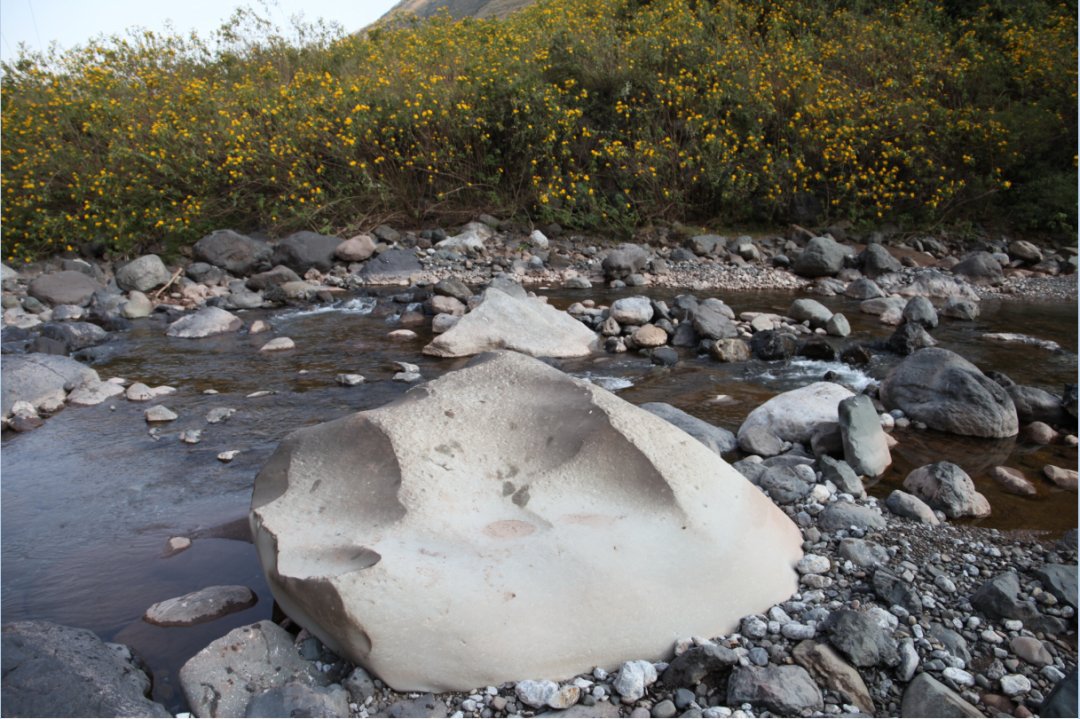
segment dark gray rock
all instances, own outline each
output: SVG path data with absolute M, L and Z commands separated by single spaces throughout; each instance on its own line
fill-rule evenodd
M 794 468 L 785 466 L 768 467 L 761 475 L 756 483 L 765 490 L 773 501 L 780 506 L 790 504 L 808 495 L 812 489 L 811 485 L 800 476 Z
M 937 312 L 930 300 L 922 296 L 915 296 L 910 299 L 905 306 L 902 312 L 902 317 L 906 323 L 917 324 L 927 330 L 937 328 L 939 321 Z
M 734 321 L 734 314 L 731 308 L 718 299 L 708 298 L 700 303 L 690 311 L 690 320 L 699 337 L 711 339 L 733 338 L 738 336 L 738 330 Z
M 877 597 L 888 606 L 898 605 L 915 614 L 921 613 L 923 607 L 922 602 L 913 584 L 898 577 L 883 569 L 879 569 L 873 574 L 872 585 Z
M 930 625 L 929 632 L 934 638 L 938 639 L 950 654 L 964 661 L 966 666 L 970 666 L 972 661 L 972 656 L 968 647 L 966 639 L 959 633 L 939 623 L 935 622 Z
M 727 703 L 734 706 L 746 703 L 760 705 L 781 716 L 798 716 L 807 711 L 821 711 L 824 705 L 821 692 L 807 671 L 800 665 L 770 665 L 765 667 L 739 667 L 733 670 L 729 678 L 727 690 Z
M 797 348 L 797 341 L 795 337 L 787 332 L 776 330 L 767 330 L 754 333 L 750 342 L 751 351 L 756 358 L 766 361 L 784 360 L 793 356 Z
M 649 260 L 649 253 L 647 249 L 639 245 L 630 243 L 624 243 L 609 251 L 602 260 L 602 269 L 606 279 L 610 280 L 623 279 L 633 274 L 643 272 Z
M 955 296 L 951 296 L 947 300 L 940 313 L 943 316 L 962 320 L 971 321 L 975 319 L 979 316 L 979 306 L 977 302 L 971 299 Z
M 1054 595 L 1058 600 L 1066 603 L 1076 609 L 1078 597 L 1078 569 L 1076 564 L 1045 564 L 1031 572 L 1042 584 L 1044 589 Z
M 325 272 L 330 270 L 336 261 L 335 252 L 342 239 L 335 236 L 329 236 L 309 231 L 300 231 L 290 235 L 273 248 L 272 263 L 276 265 L 283 265 L 301 274 L 312 268 Z
M 412 276 L 421 272 L 422 267 L 414 251 L 406 249 L 389 249 L 370 258 L 356 275 L 364 282 L 374 284 L 393 282 L 408 281 Z
M 848 560 L 857 566 L 864 568 L 873 568 L 886 565 L 890 558 L 888 550 L 880 544 L 857 538 L 845 538 L 840 541 L 839 552 L 841 558 Z
M 693 327 L 692 323 L 683 321 L 677 326 L 671 340 L 672 346 L 685 348 L 696 347 L 700 343 L 701 339 Z
M 698 256 L 710 257 L 716 255 L 722 251 L 726 251 L 728 241 L 726 237 L 713 234 L 706 234 L 692 237 L 686 241 L 686 247 Z
M 850 249 L 838 243 L 830 237 L 815 237 L 808 242 L 806 246 L 794 262 L 792 270 L 797 274 L 806 277 L 818 277 L 835 275 L 844 267 L 845 257 L 850 253 Z
M 746 453 L 769 457 L 779 454 L 783 451 L 783 445 L 780 439 L 765 426 L 756 426 L 747 429 L 738 436 L 739 447 Z
M 61 323 L 49 323 L 43 326 L 41 332 L 42 336 L 63 343 L 70 352 L 98 345 L 109 339 L 109 333 L 99 326 L 88 322 L 65 322 Z
M 1054 426 L 1063 426 L 1071 423 L 1072 419 L 1063 406 L 1061 398 L 1051 393 L 1036 387 L 1015 384 L 1005 388 L 1015 406 L 1019 423 L 1023 425 L 1038 421 Z
M 850 494 L 856 498 L 864 498 L 866 494 L 865 489 L 859 477 L 846 461 L 835 459 L 827 455 L 823 455 L 818 458 L 823 480 L 832 481 L 840 492 Z
M 887 409 L 901 409 L 910 418 L 937 430 L 978 437 L 1009 437 L 1017 434 L 1019 426 L 1015 406 L 1005 389 L 984 375 L 977 367 L 953 352 L 939 348 L 925 348 L 917 351 L 897 365 L 881 384 L 879 396 Z
M 193 263 L 186 268 L 185 275 L 192 281 L 209 285 L 214 285 L 223 284 L 229 274 L 223 269 L 215 266 L 208 263 L 199 261 Z
M 788 316 L 799 322 L 807 321 L 811 328 L 824 328 L 834 313 L 815 299 L 800 298 L 793 301 L 787 312 Z
M 901 271 L 902 265 L 885 247 L 877 243 L 868 244 L 864 251 L 858 255 L 858 263 L 863 273 L 869 278 L 874 279 L 883 275 Z
M 839 609 L 830 613 L 822 626 L 829 639 L 830 644 L 847 657 L 855 666 L 868 667 L 883 665 L 894 666 L 899 663 L 898 644 L 888 631 L 878 625 L 869 614 L 849 609 Z
M 886 508 L 895 515 L 931 525 L 938 525 L 939 521 L 932 508 L 922 500 L 915 496 L 901 490 L 893 490 L 888 496 L 885 501 Z
M 1074 383 L 1070 384 L 1065 384 L 1062 399 L 1062 405 L 1066 412 L 1075 420 L 1077 419 L 1078 409 L 1078 385 Z
M 662 676 L 663 683 L 671 687 L 693 687 L 702 682 L 711 675 L 717 678 L 739 663 L 738 655 L 730 648 L 715 644 L 692 647 L 672 660 Z
M 432 291 L 436 294 L 451 297 L 467 304 L 473 293 L 465 283 L 459 279 L 451 277 L 440 279 L 434 286 Z
M 991 620 L 1016 619 L 1026 622 L 1041 616 L 1033 601 L 1019 599 L 1020 587 L 1018 575 L 1011 571 L 996 576 L 986 582 L 971 596 L 970 601 L 973 607 Z
M 873 529 L 884 530 L 887 522 L 877 509 L 844 501 L 839 501 L 827 506 L 817 517 L 819 526 L 826 531 L 834 531 L 854 527 L 864 530 Z
M 920 349 L 933 346 L 937 344 L 921 325 L 910 323 L 900 324 L 886 342 L 886 346 L 891 352 L 903 356 L 907 356 Z
M 348 694 L 342 686 L 336 684 L 325 687 L 312 687 L 299 682 L 290 682 L 280 687 L 274 687 L 252 697 L 246 708 L 244 717 L 350 717 Z
M 969 517 L 984 517 L 990 514 L 991 508 L 985 496 L 976 491 L 974 484 L 970 477 L 960 466 L 950 462 L 942 461 L 919 467 L 911 471 L 904 480 L 903 487 L 924 501 L 931 507 L 942 511 L 950 518 Z
M 31 297 L 51 305 L 71 304 L 81 306 L 86 306 L 95 292 L 104 289 L 103 284 L 81 272 L 69 270 L 45 274 L 33 279 L 28 288 L 28 293 Z
M 652 364 L 664 367 L 670 367 L 676 365 L 679 360 L 679 355 L 673 348 L 664 346 L 665 347 L 659 347 L 651 351 L 649 356 Z
M 831 362 L 837 360 L 837 352 L 825 338 L 817 335 L 812 335 L 797 343 L 796 356 L 809 358 L 815 360 Z
M 743 362 L 747 361 L 751 358 L 751 354 L 749 346 L 744 340 L 736 338 L 728 338 L 712 341 L 706 340 L 705 343 L 708 347 L 709 354 L 719 361 L 724 362 Z M 679 327 L 686 326 L 685 323 Z
M 100 381 L 97 372 L 73 359 L 64 356 L 34 353 L 23 355 L 6 355 L 0 366 L 2 377 L 0 384 L 0 414 L 7 417 L 15 401 L 24 400 L 36 406 L 50 395 L 60 391 L 66 391 L 85 383 Z
M 1065 677 L 1058 682 L 1039 708 L 1039 716 L 1044 717 L 1065 717 L 1070 718 L 1078 716 L 1078 678 L 1077 669 L 1075 666 Z
M 278 265 L 270 270 L 253 275 L 244 283 L 249 290 L 260 291 L 273 287 L 279 286 L 289 282 L 297 282 L 302 279 L 298 274 L 288 267 L 284 265 Z
M 0 660 L 2 664 L 2 703 L 4 716 L 79 717 L 171 717 L 164 707 L 148 698 L 151 687 L 150 679 L 125 646 L 106 644 L 90 631 L 37 621 L 4 624 L 0 638 Z
M 891 464 L 891 456 L 885 432 L 881 428 L 880 419 L 870 397 L 860 394 L 840 401 L 838 405 L 838 421 L 843 443 L 844 459 L 856 474 L 872 477 L 880 477 Z
M 911 682 L 904 691 L 901 702 L 900 717 L 933 717 L 956 718 L 968 717 L 981 719 L 985 716 L 976 708 L 942 683 L 926 673 L 919 673 Z
M 178 597 L 156 603 L 145 612 L 144 619 L 148 623 L 160 626 L 189 626 L 210 621 L 234 612 L 240 611 L 256 604 L 256 596 L 248 587 L 236 585 L 210 587 Z
M 999 285 L 1005 280 L 1001 265 L 990 253 L 983 251 L 977 251 L 967 255 L 957 264 L 952 269 L 953 274 L 963 276 L 971 283 L 983 285 Z
M 844 295 L 850 298 L 861 301 L 878 298 L 882 298 L 886 296 L 885 292 L 872 280 L 865 278 L 860 278 L 853 281 L 845 288 Z
M 728 430 L 718 427 L 685 412 L 667 403 L 656 402 L 644 403 L 641 408 L 671 423 L 696 439 L 719 456 L 732 451 L 737 447 L 737 442 L 734 434 Z
M 117 270 L 115 276 L 116 282 L 120 289 L 127 291 L 133 291 L 146 292 L 156 287 L 162 286 L 170 281 L 172 274 L 157 255 L 151 254 L 138 257 Z
M 238 233 L 231 230 L 218 230 L 198 240 L 192 248 L 195 259 L 223 269 L 237 276 L 246 276 L 269 268 L 272 249 L 268 243 Z
M 874 711 L 874 703 L 863 679 L 856 669 L 843 660 L 829 645 L 811 640 L 804 640 L 797 645 L 792 652 L 793 659 L 808 671 L 818 684 L 837 694 L 846 702 L 854 705 L 864 712 L 872 715 Z
M 404 699 L 393 703 L 386 709 L 386 716 L 393 719 L 416 718 L 424 719 L 433 718 L 443 718 L 448 716 L 449 712 L 447 707 L 443 700 L 436 698 L 432 693 L 426 693 L 415 699 Z

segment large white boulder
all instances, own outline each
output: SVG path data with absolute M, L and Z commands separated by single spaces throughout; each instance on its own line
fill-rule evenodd
M 596 349 L 597 339 L 595 334 L 583 324 L 566 313 L 536 299 L 525 297 L 515 297 L 491 286 L 485 292 L 483 301 L 447 331 L 439 335 L 422 350 L 424 354 L 445 357 L 464 357 L 492 350 L 509 349 L 537 357 L 554 357 L 559 358 L 587 356 Z
M 705 446 L 676 427 L 602 389 L 520 354 L 498 351 L 412 391 L 393 404 L 296 431 L 286 437 L 256 478 L 250 516 L 255 543 L 271 589 L 284 611 L 335 650 L 370 669 L 398 691 L 463 690 L 527 678 L 564 679 L 596 666 L 614 668 L 627 660 L 664 657 L 678 637 L 720 635 L 735 630 L 740 619 L 786 599 L 798 586 L 794 565 L 802 556 L 800 531 L 769 499 Z
M 748 439 L 758 433 L 768 433 L 783 442 L 808 443 L 814 433 L 826 423 L 836 423 L 839 419 L 838 406 L 841 400 L 853 396 L 853 392 L 836 383 L 822 381 L 780 394 L 767 401 L 752 411 L 740 427 L 737 435 L 740 445 L 747 451 L 756 451 L 748 447 Z

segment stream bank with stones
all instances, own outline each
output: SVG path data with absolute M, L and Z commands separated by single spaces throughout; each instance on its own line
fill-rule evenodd
M 303 235 L 245 268 L 206 254 L 179 273 L 148 260 L 149 280 L 132 270 L 67 261 L 68 270 L 89 278 L 90 294 L 50 295 L 48 271 L 5 278 L 4 381 L 6 426 L 4 441 L 4 621 L 42 619 L 84 628 L 135 648 L 154 678 L 153 697 L 174 712 L 192 709 L 177 683 L 179 665 L 230 631 L 271 638 L 298 658 L 291 676 L 274 676 L 252 664 L 248 714 L 498 716 L 566 710 L 577 716 L 744 716 L 854 713 L 915 716 L 948 706 L 985 715 L 1048 715 L 1047 697 L 1076 666 L 1075 547 L 1075 395 L 1076 303 L 1075 254 L 1002 243 L 968 274 L 940 239 L 846 245 L 816 268 L 812 238 L 653 238 L 650 245 L 609 249 L 584 238 L 519 234 L 479 224 L 450 237 L 381 233 L 345 243 Z M 277 632 L 268 620 L 299 630 L 271 611 L 272 600 L 245 534 L 251 479 L 284 434 L 299 426 L 382 405 L 413 385 L 465 364 L 421 354 L 422 347 L 478 301 L 477 291 L 503 272 L 595 329 L 611 351 L 555 363 L 566 371 L 606 386 L 633 403 L 666 402 L 731 433 L 771 396 L 827 377 L 868 393 L 927 338 L 1018 385 L 1051 395 L 1012 440 L 958 438 L 890 413 L 893 464 L 881 477 L 854 484 L 826 461 L 828 436 L 756 461 L 736 445 L 721 450 L 764 489 L 804 531 L 801 592 L 722 637 L 685 638 L 672 653 L 550 684 L 545 677 L 440 696 L 401 696 L 337 658 L 306 633 Z M 914 469 L 942 459 L 959 464 L 990 503 L 990 517 L 948 520 L 940 510 L 902 518 L 886 502 Z M 29 352 L 78 357 L 100 376 L 77 378 L 83 387 L 55 388 L 29 407 L 8 400 L 10 361 Z M 248 587 L 258 600 L 192 626 L 162 627 L 141 619 L 152 604 L 222 584 Z M 166 327 L 207 303 L 241 320 L 237 327 L 197 340 L 166 336 Z M 1016 494 L 994 479 L 996 467 L 1018 469 L 1035 494 Z M 611 323 L 614 303 L 635 297 L 640 320 Z M 147 424 L 144 411 L 161 403 L 177 417 Z M 933 325 L 913 297 L 926 297 L 939 318 Z M 20 694 L 5 678 L 5 709 Z

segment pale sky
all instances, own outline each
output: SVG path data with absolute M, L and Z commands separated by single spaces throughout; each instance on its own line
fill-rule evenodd
M 182 0 L 176 2 L 157 0 L 0 0 L 0 57 L 8 61 L 16 56 L 18 43 L 25 42 L 32 50 L 45 50 L 54 39 L 64 50 L 100 35 L 123 34 L 128 28 L 137 27 L 155 31 L 164 31 L 168 20 L 176 31 L 185 34 L 193 29 L 205 36 L 222 24 L 237 7 L 250 6 L 282 28 L 287 30 L 291 16 L 300 14 L 309 21 L 320 18 L 338 23 L 348 32 L 356 31 L 373 22 L 395 4 L 396 0 L 268 0 L 268 12 L 262 11 L 257 0 Z

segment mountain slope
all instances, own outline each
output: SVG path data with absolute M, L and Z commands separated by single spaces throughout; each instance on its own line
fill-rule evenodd
M 503 17 L 532 3 L 534 0 L 402 0 L 381 18 L 379 22 L 399 18 L 404 15 L 411 14 L 421 18 L 431 17 L 441 10 L 446 9 L 452 18 L 457 19 L 468 17 L 486 18 L 495 17 Z

